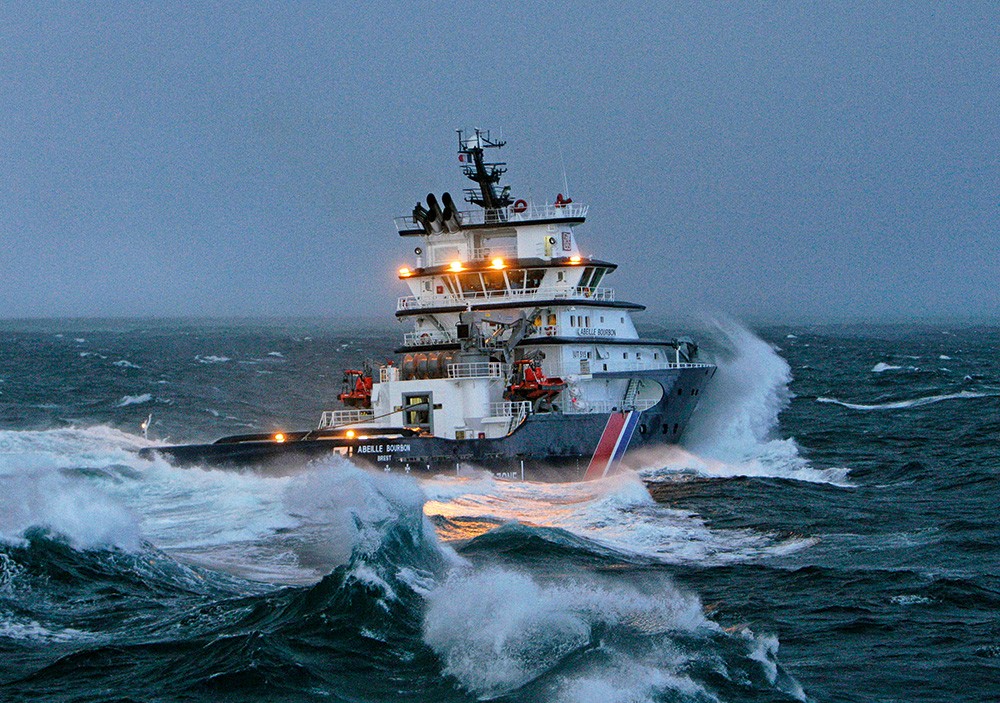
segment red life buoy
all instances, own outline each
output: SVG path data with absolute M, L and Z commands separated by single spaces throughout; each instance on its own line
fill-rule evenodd
M 513 212 L 519 214 L 524 212 L 527 210 L 528 204 L 525 200 L 519 199 L 514 203 L 512 208 Z

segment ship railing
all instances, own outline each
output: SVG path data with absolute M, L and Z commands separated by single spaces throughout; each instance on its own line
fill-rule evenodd
M 532 411 L 532 403 L 529 401 L 505 401 L 491 403 L 489 407 L 490 416 L 483 418 L 483 423 L 506 423 L 506 431 L 508 434 L 518 427 Z
M 653 362 L 635 361 L 619 365 L 609 366 L 608 372 L 619 372 L 680 369 L 709 368 L 711 364 L 684 362 Z
M 472 225 L 495 224 L 502 226 L 542 220 L 585 219 L 589 206 L 577 203 L 561 204 L 528 205 L 522 212 L 516 212 L 514 206 L 488 210 L 480 209 L 459 212 L 459 219 L 462 225 Z M 399 232 L 422 229 L 422 225 L 416 222 L 412 214 L 394 218 L 394 223 Z M 448 232 L 444 229 L 442 235 Z
M 489 417 L 500 418 L 507 418 L 516 417 L 521 418 L 530 413 L 532 406 L 531 401 L 504 401 L 490 403 L 489 410 Z
M 621 404 L 606 400 L 601 400 L 569 399 L 564 405 L 562 411 L 565 414 L 583 414 L 608 413 L 621 409 Z
M 428 295 L 399 297 L 396 310 L 401 311 L 436 307 L 444 305 L 475 303 L 483 301 L 523 301 L 573 299 L 587 299 L 612 303 L 615 299 L 615 290 L 610 288 L 572 287 L 559 288 L 555 287 L 545 287 L 545 288 L 509 289 L 494 291 L 485 291 L 469 292 L 462 295 Z
M 488 261 L 496 258 L 511 259 L 517 258 L 517 247 L 488 246 L 473 248 L 472 251 L 471 261 Z
M 633 404 L 632 408 L 625 407 L 623 403 L 606 400 L 589 401 L 579 398 L 576 402 L 570 400 L 563 409 L 563 414 L 591 414 L 617 412 L 622 412 L 632 409 L 642 412 L 658 404 L 659 399 L 637 399 Z
M 498 362 L 462 362 L 447 365 L 449 379 L 501 378 L 502 372 L 502 364 Z
M 428 345 L 452 343 L 456 341 L 454 337 L 443 332 L 439 331 L 423 331 L 421 332 L 413 332 L 404 334 L 404 346 L 421 346 Z
M 319 430 L 347 425 L 359 424 L 369 422 L 374 419 L 374 412 L 370 409 L 350 409 L 346 410 L 323 411 L 317 428 Z

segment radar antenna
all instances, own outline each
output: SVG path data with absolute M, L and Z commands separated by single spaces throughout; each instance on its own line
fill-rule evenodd
M 458 130 L 459 156 L 463 174 L 478 185 L 478 189 L 472 188 L 465 189 L 466 201 L 484 208 L 487 212 L 487 219 L 504 219 L 503 209 L 509 206 L 514 201 L 510 196 L 510 186 L 504 186 L 498 194 L 497 187 L 501 177 L 507 170 L 505 162 L 486 162 L 484 158 L 484 150 L 488 148 L 500 149 L 507 143 L 501 139 L 492 139 L 489 131 L 476 128 L 472 136 L 465 137 L 463 130 Z

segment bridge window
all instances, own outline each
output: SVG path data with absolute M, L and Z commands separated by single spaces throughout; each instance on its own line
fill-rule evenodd
M 514 290 L 519 290 L 525 287 L 525 270 L 514 269 L 505 272 L 511 289 Z
M 545 274 L 545 269 L 528 269 L 526 272 L 525 288 L 530 289 L 538 288 L 540 286 Z
M 481 274 L 485 290 L 488 291 L 506 291 L 506 284 L 502 271 L 488 271 Z
M 483 284 L 479 273 L 466 273 L 458 276 L 463 291 L 465 294 L 482 292 L 483 288 Z

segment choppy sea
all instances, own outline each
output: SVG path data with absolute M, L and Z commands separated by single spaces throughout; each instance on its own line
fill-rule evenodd
M 634 470 L 598 482 L 548 485 L 499 482 L 480 474 L 424 480 L 365 472 L 333 459 L 298 475 L 278 477 L 171 466 L 137 458 L 136 449 L 156 443 L 207 440 L 231 433 L 311 427 L 340 391 L 340 370 L 393 348 L 400 330 L 329 322 L 70 321 L 0 322 L 0 701 L 859 701 L 1000 701 L 1000 328 L 979 326 L 840 326 L 745 328 L 725 321 L 699 331 L 702 351 L 720 365 L 680 447 L 633 458 Z M 148 439 L 139 427 L 151 417 Z

